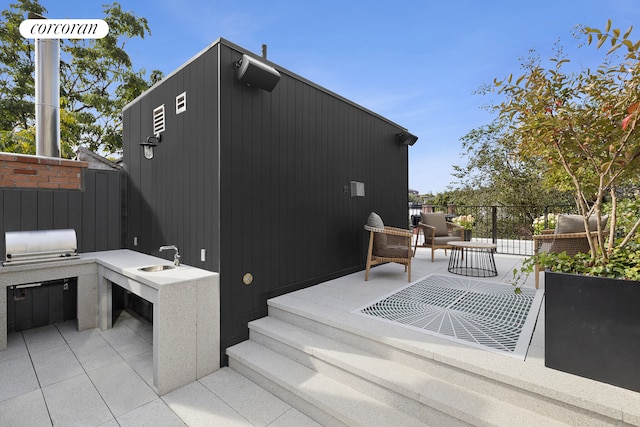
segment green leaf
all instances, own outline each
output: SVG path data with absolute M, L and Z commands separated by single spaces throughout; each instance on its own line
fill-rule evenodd
M 607 23 L 605 27 L 605 32 L 609 32 L 611 27 L 612 23 L 611 19 L 609 19 L 608 18 Z
M 620 44 L 616 44 L 607 52 L 607 56 L 608 55 L 615 51 L 623 45 Z

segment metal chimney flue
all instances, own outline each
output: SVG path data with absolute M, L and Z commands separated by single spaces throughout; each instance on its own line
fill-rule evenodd
M 36 155 L 50 157 L 60 157 L 60 52 L 59 39 L 35 39 L 35 108 L 36 130 Z M 29 18 L 45 18 L 39 15 L 35 16 L 30 15 Z

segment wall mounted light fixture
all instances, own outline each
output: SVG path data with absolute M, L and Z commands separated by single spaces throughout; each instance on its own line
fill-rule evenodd
M 407 131 L 402 131 L 396 135 L 398 142 L 405 145 L 410 146 L 414 145 L 418 138 L 418 137 L 412 134 Z
M 161 141 L 161 134 L 156 135 L 147 137 L 146 141 L 139 143 L 143 148 L 143 154 L 146 159 L 152 159 L 154 155 L 154 147 L 158 145 Z

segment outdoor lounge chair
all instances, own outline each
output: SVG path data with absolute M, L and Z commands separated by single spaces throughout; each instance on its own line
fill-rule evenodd
M 367 281 L 371 266 L 379 264 L 391 262 L 401 264 L 405 266 L 405 271 L 408 272 L 408 281 L 411 282 L 411 263 L 412 253 L 411 248 L 412 234 L 410 230 L 403 229 L 385 226 L 380 216 L 373 212 L 369 216 L 367 223 L 364 227 L 370 234 L 366 264 L 365 281 Z
M 542 234 L 533 236 L 534 244 L 534 255 L 545 252 L 550 253 L 559 253 L 566 252 L 570 257 L 579 253 L 589 253 L 590 247 L 588 238 L 597 239 L 597 232 L 591 230 L 588 234 L 584 229 L 583 217 L 580 215 L 561 215 L 558 216 L 555 229 L 542 230 Z M 536 264 L 534 269 L 536 290 L 539 286 L 539 274 L 541 270 L 541 266 Z M 595 230 L 597 226 L 595 217 L 591 217 L 589 223 L 589 229 Z M 608 217 L 603 215 L 601 227 L 605 227 Z
M 446 221 L 444 213 L 421 213 L 421 219 L 418 225 L 418 231 L 414 248 L 414 257 L 418 247 L 427 247 L 431 248 L 431 259 L 434 263 L 434 253 L 436 249 L 444 249 L 446 255 L 446 250 L 451 248 L 448 242 L 455 241 L 463 241 L 464 228 L 456 224 Z M 418 246 L 418 242 L 421 230 L 424 236 L 424 242 Z

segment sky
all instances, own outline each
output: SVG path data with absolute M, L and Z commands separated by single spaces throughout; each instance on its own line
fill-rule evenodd
M 533 49 L 544 62 L 554 54 L 554 47 L 560 44 L 574 67 L 587 66 L 596 68 L 604 53 L 591 46 L 582 46 L 574 36 L 577 24 L 604 29 L 608 18 L 623 32 L 640 18 L 640 2 L 636 0 L 539 0 L 534 2 L 513 0 L 405 0 L 396 2 L 375 0 L 310 1 L 298 0 L 118 0 L 122 9 L 147 19 L 152 33 L 143 39 L 129 41 L 126 49 L 136 69 L 160 70 L 167 76 L 220 37 L 260 55 L 262 43 L 268 45 L 268 60 L 399 124 L 420 138 L 409 150 L 409 188 L 422 194 L 446 191 L 457 179 L 452 176 L 453 165 L 466 165 L 461 139 L 468 132 L 491 122 L 493 115 L 483 107 L 496 100 L 490 95 L 480 95 L 476 91 L 494 80 L 521 74 L 520 64 Z M 102 18 L 104 0 L 40 0 L 50 18 Z M 640 40 L 640 27 L 630 37 Z M 3 11 L 13 1 L 4 0 Z

